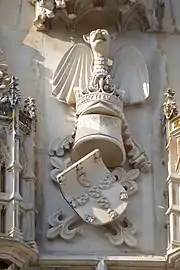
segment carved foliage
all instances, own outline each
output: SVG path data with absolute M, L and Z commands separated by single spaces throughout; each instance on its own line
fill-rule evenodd
M 56 182 L 57 182 L 57 175 L 65 169 L 71 164 L 71 162 L 70 158 L 68 158 L 63 161 L 60 158 L 56 157 L 51 157 L 51 163 L 53 167 L 53 169 L 51 171 L 50 175 L 52 180 Z
M 164 95 L 165 99 L 163 106 L 164 112 L 164 114 L 167 120 L 170 120 L 178 115 L 178 111 L 176 102 L 174 98 L 175 92 L 174 90 L 173 92 L 173 90 L 169 88 Z
M 129 127 L 127 122 L 126 120 L 124 121 L 123 132 L 122 130 L 123 136 L 124 144 L 128 158 L 129 163 L 136 169 L 138 169 L 143 173 L 147 173 L 150 169 L 151 165 L 145 153 L 142 151 L 141 150 L 139 146 L 132 138 L 132 136 L 129 130 Z
M 7 65 L 5 61 L 3 52 L 0 48 L 0 91 L 7 90 L 8 86 L 10 82 L 10 77 L 8 75 L 7 69 Z
M 105 234 L 105 235 L 111 244 L 115 246 L 119 246 L 123 244 L 124 242 L 127 246 L 132 247 L 136 247 L 137 245 L 137 240 L 134 236 L 137 230 L 135 225 L 132 223 L 126 218 L 123 221 L 117 220 L 115 222 L 111 223 L 107 226 L 107 231 Z M 112 233 L 111 234 L 111 230 L 114 232 Z M 115 232 L 115 235 L 114 233 Z
M 29 116 L 30 118 L 35 119 L 36 119 L 37 115 L 36 114 L 36 102 L 34 98 L 33 97 L 29 97 L 24 100 L 23 113 Z
M 62 138 L 57 138 L 51 145 L 49 150 L 49 154 L 51 157 L 51 163 L 53 167 L 53 168 L 50 173 L 51 179 L 56 182 L 57 182 L 57 175 L 69 166 L 72 164 L 70 157 L 65 157 L 66 153 L 70 153 L 69 152 L 72 146 L 74 140 L 72 136 L 71 135 L 67 135 L 69 136 L 66 136 L 61 139 Z
M 63 216 L 62 210 L 59 210 L 51 216 L 49 217 L 48 222 L 51 228 L 47 230 L 47 237 L 48 239 L 52 239 L 59 235 L 61 238 L 67 241 L 72 239 L 77 235 L 79 234 L 80 230 L 79 226 L 72 229 L 70 229 L 71 226 L 80 219 L 77 215 L 70 216 L 66 217 Z
M 71 241 L 73 239 L 81 233 L 81 227 L 76 226 L 76 223 L 82 221 L 78 215 L 73 215 L 67 216 L 69 217 L 63 215 L 62 210 L 59 210 L 51 216 L 49 217 L 48 222 L 50 227 L 47 232 L 47 239 L 52 240 L 58 236 L 60 236 L 63 240 L 67 241 Z M 135 236 L 137 230 L 135 225 L 129 220 L 129 219 L 125 218 L 122 220 L 118 219 L 115 221 L 109 224 L 104 226 L 105 227 L 105 231 L 104 235 L 111 244 L 115 246 L 120 246 L 125 243 L 127 246 L 132 247 L 136 247 L 137 245 L 137 240 Z M 90 224 L 90 220 L 94 217 L 88 216 L 86 217 Z
M 36 17 L 34 21 L 34 25 L 36 26 L 37 30 L 42 30 L 46 29 L 49 25 L 47 22 L 58 16 L 63 20 L 67 28 L 71 30 L 75 30 L 78 22 L 85 16 L 89 13 L 94 12 L 98 12 L 107 16 L 107 11 L 111 18 L 113 15 L 114 24 L 119 30 L 128 29 L 128 26 L 134 22 L 139 25 L 140 30 L 145 31 L 149 26 L 149 21 L 146 15 L 146 8 L 143 2 L 138 0 L 125 0 L 121 1 L 113 0 L 110 1 L 106 0 L 57 0 L 31 0 L 31 3 L 36 6 Z
M 20 91 L 18 85 L 18 79 L 14 76 L 10 77 L 8 74 L 7 65 L 5 60 L 3 51 L 2 51 L 0 47 L 0 115 L 7 116 L 11 116 L 12 108 L 21 100 Z
M 118 167 L 112 171 L 112 173 L 115 177 L 117 179 L 115 180 L 120 182 L 127 192 L 128 196 L 133 194 L 137 191 L 138 187 L 136 181 L 140 174 L 140 171 L 137 169 L 133 169 L 127 172 L 121 167 Z
M 62 138 L 58 138 L 52 143 L 50 148 L 49 153 L 50 156 L 57 155 L 59 157 L 60 157 L 64 156 L 66 151 L 70 151 L 72 145 L 74 141 L 73 137 L 71 135 L 67 135 L 69 136 L 66 136 Z
M 10 80 L 10 82 L 7 89 L 6 88 L 6 92 L 3 92 L 1 97 L 0 100 L 0 113 L 1 115 L 11 117 L 12 115 L 12 110 L 16 104 L 20 102 L 21 101 L 21 97 L 20 90 L 18 86 L 18 79 L 14 76 L 12 76 Z
M 48 222 L 50 227 L 47 232 L 47 239 L 54 239 L 59 235 L 63 240 L 69 241 L 76 237 L 80 233 L 81 229 L 76 224 L 77 221 L 82 221 L 78 215 L 64 216 L 61 209 L 48 218 Z M 137 245 L 137 241 L 135 237 L 136 229 L 135 225 L 126 218 L 122 220 L 118 219 L 109 224 L 104 226 L 106 230 L 105 236 L 112 245 L 119 246 L 125 243 L 127 246 L 134 247 Z M 113 181 L 119 181 L 126 191 L 126 194 L 120 194 L 122 200 L 128 198 L 123 198 L 123 195 L 131 196 L 137 191 L 138 187 L 136 180 L 137 180 L 141 172 L 137 169 L 133 169 L 127 172 L 120 166 L 112 171 Z M 58 154 L 64 156 L 66 152 L 62 151 L 62 144 L 58 143 L 66 140 L 57 139 L 52 145 L 50 149 L 50 155 L 57 155 L 51 157 L 51 162 L 54 168 L 51 172 L 51 179 L 57 182 L 56 176 L 62 171 L 68 167 L 71 161 L 69 157 L 63 160 L 62 158 L 58 157 Z M 112 183 L 112 179 L 108 177 L 100 182 L 98 187 L 87 187 L 87 197 L 78 198 L 74 201 L 69 202 L 74 208 L 77 204 L 82 205 L 87 203 L 88 196 L 89 196 L 95 199 L 99 199 L 101 190 L 105 190 L 109 188 Z M 93 223 L 94 217 L 87 214 L 86 220 L 87 218 L 88 223 Z M 99 205 L 106 208 L 107 202 L 103 200 L 99 200 Z M 112 215 L 112 219 L 116 213 L 112 211 L 113 212 L 108 214 Z M 81 165 L 78 169 L 79 173 L 82 171 Z

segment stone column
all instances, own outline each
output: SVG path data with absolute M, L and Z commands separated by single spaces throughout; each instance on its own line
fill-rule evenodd
M 12 118 L 11 127 L 9 131 L 8 142 L 9 147 L 10 151 L 10 163 L 7 169 L 7 191 L 10 195 L 9 200 L 6 211 L 6 230 L 11 237 L 18 239 L 22 239 L 22 234 L 19 228 L 19 205 L 22 198 L 19 193 L 19 172 L 23 169 L 19 161 L 19 138 L 20 140 L 19 131 L 19 102 L 20 98 L 17 80 L 15 77 L 12 77 L 10 86 L 9 97 L 9 105 L 12 111 Z
M 22 202 L 22 198 L 19 193 L 19 173 L 22 169 L 22 167 L 19 161 L 19 108 L 16 106 L 13 110 L 13 114 L 12 127 L 9 134 L 9 143 L 11 155 L 11 163 L 7 169 L 8 171 L 7 176 L 8 174 L 7 180 L 8 190 L 10 193 L 10 200 L 7 206 L 7 213 L 6 211 L 7 219 L 7 227 L 8 235 L 18 239 L 22 239 L 22 233 L 20 232 L 19 225 L 19 205 L 21 200 Z
M 35 159 L 34 156 L 34 130 L 32 130 L 30 135 L 27 135 L 24 141 L 24 150 L 26 154 L 26 169 L 22 178 L 23 183 L 23 199 L 24 203 L 26 206 L 26 211 L 24 217 L 24 222 L 26 230 L 25 236 L 24 240 L 28 242 L 35 241 L 35 182 L 36 178 L 34 172 Z
M 169 219 L 169 251 L 176 247 L 180 247 L 180 233 L 179 229 L 180 223 L 180 208 L 179 210 L 180 203 L 180 178 L 178 170 L 179 157 L 178 152 L 179 152 L 180 128 L 180 116 L 177 116 L 168 122 L 167 129 L 169 143 L 168 144 L 168 176 L 167 180 L 169 199 L 169 204 L 168 209 L 166 213 L 168 215 Z
M 36 179 L 35 174 L 35 156 L 34 152 L 35 146 L 35 142 L 36 120 L 36 113 L 35 100 L 30 97 L 24 100 L 24 110 L 20 112 L 23 116 L 22 119 L 27 119 L 21 124 L 25 126 L 21 131 L 21 138 L 23 138 L 22 143 L 22 149 L 24 156 L 22 160 L 23 170 L 21 181 L 22 181 L 22 187 L 23 204 L 25 205 L 24 218 L 24 240 L 33 247 L 36 248 L 35 237 L 35 217 L 36 213 L 35 202 L 35 183 Z M 28 121 L 29 125 L 25 125 Z

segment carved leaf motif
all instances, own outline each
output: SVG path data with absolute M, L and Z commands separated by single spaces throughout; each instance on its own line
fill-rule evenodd
M 134 236 L 134 235 L 136 232 L 136 228 L 134 224 L 130 222 L 126 217 L 124 220 L 126 226 L 124 226 L 119 222 L 121 221 L 117 220 L 108 225 L 111 229 L 115 231 L 116 234 L 113 234 L 109 232 L 106 232 L 105 235 L 111 244 L 118 246 L 122 245 L 124 242 L 127 246 L 132 247 L 136 247 L 137 245 L 137 240 Z
M 172 119 L 178 115 L 178 109 L 176 101 L 174 97 L 175 95 L 175 91 L 173 91 L 173 90 L 169 88 L 164 95 L 165 99 L 163 105 L 164 114 L 167 120 L 171 120 Z
M 117 233 L 114 235 L 110 233 L 109 232 L 105 233 L 105 235 L 110 243 L 115 246 L 119 246 L 123 244 L 124 243 L 124 239 L 121 229 L 119 229 L 113 221 L 110 227 Z
M 129 171 L 128 171 L 125 176 L 125 179 L 131 180 L 135 180 L 139 177 L 140 173 L 141 172 L 137 169 L 133 169 Z
M 54 168 L 54 169 L 51 170 L 50 175 L 52 180 L 56 182 L 57 182 L 57 175 L 64 170 L 69 166 L 70 166 L 71 162 L 70 158 L 69 158 L 62 160 L 61 158 L 57 157 L 51 157 L 51 163 Z
M 131 247 L 135 247 L 137 244 L 137 239 L 132 235 L 136 234 L 137 230 L 135 224 L 134 224 L 131 222 L 126 218 L 125 217 L 125 222 L 127 225 L 124 229 L 123 227 L 123 231 L 125 242 L 126 244 Z
M 82 23 L 81 19 L 87 14 L 93 11 L 104 12 L 105 9 L 106 11 L 104 15 L 108 12 L 107 16 L 111 16 L 112 12 L 117 8 L 117 14 L 113 13 L 113 25 L 117 27 L 117 25 L 119 30 L 125 30 L 135 26 L 137 30 L 144 31 L 150 27 L 155 30 L 158 24 L 156 16 L 154 14 L 154 10 L 145 2 L 153 2 L 149 0 L 144 1 L 134 0 L 113 0 L 109 1 L 101 0 L 78 0 L 74 1 L 66 0 L 50 0 L 46 1 L 42 0 L 30 0 L 31 4 L 35 6 L 36 4 L 36 17 L 40 17 L 42 10 L 38 11 L 38 6 L 43 9 L 48 9 L 47 14 L 50 8 L 51 11 L 53 7 L 55 11 L 58 9 L 62 9 L 64 11 L 63 14 L 58 14 L 66 25 L 67 29 L 76 30 L 76 26 L 78 22 Z M 39 30 L 39 29 L 35 22 L 36 29 Z M 70 1 L 69 5 L 65 2 L 69 2 Z M 69 23 L 73 20 L 74 23 Z M 55 14 L 57 17 L 57 13 L 56 11 Z M 121 20 L 118 19 L 121 18 Z
M 65 155 L 65 151 L 69 151 L 74 140 L 71 135 L 68 135 L 62 138 L 57 138 L 52 144 L 49 150 L 49 155 L 52 156 L 56 155 L 57 156 L 61 157 Z
M 136 247 L 137 245 L 137 239 L 126 230 L 125 229 L 123 230 L 124 240 L 127 245 L 127 246 L 132 247 Z
M 126 172 L 122 167 L 119 167 L 115 168 L 112 172 L 113 176 L 114 174 L 115 176 L 117 179 L 115 180 L 120 181 L 121 181 L 122 178 L 123 180 L 124 176 L 125 178 Z
M 122 181 L 121 183 L 127 192 L 128 196 L 133 194 L 137 191 L 138 187 L 137 183 L 134 181 L 130 181 L 126 180 L 128 181 Z
M 52 239 L 56 237 L 59 233 L 59 232 L 61 229 L 61 225 L 58 226 L 54 227 L 53 227 L 49 229 L 48 229 L 47 233 L 47 237 L 48 239 Z
M 62 171 L 58 169 L 53 169 L 52 171 L 51 169 L 50 175 L 51 179 L 56 182 L 57 182 L 57 178 L 58 174 Z
M 64 218 L 62 214 L 62 210 L 59 210 L 51 216 L 50 216 L 48 220 L 49 224 L 51 227 L 47 232 L 47 238 L 49 239 L 53 239 L 57 236 L 60 235 L 61 238 L 67 241 L 72 239 L 80 232 L 80 228 L 78 227 L 72 228 L 74 229 L 69 229 L 69 227 L 73 225 L 75 222 L 79 220 L 79 217 L 75 215 L 76 216 L 72 216 L 66 217 Z
M 52 215 L 48 218 L 49 225 L 53 227 L 56 226 L 58 226 L 60 221 L 59 218 L 59 216 L 63 215 L 62 214 L 62 210 L 58 211 Z
M 64 165 L 63 164 L 62 160 L 57 157 L 52 157 L 51 160 L 51 164 L 54 165 L 52 166 L 61 170 L 63 170 Z
M 115 175 L 116 179 L 121 183 L 126 190 L 129 196 L 130 195 L 134 194 L 137 191 L 138 187 L 137 183 L 135 181 L 139 176 L 140 175 L 140 171 L 137 169 L 133 169 L 127 172 L 122 168 L 120 167 L 118 167 L 112 171 L 112 174 Z

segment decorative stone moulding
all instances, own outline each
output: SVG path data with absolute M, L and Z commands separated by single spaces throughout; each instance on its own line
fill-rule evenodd
M 0 267 L 3 266 L 7 265 L 6 268 L 0 268 L 2 269 L 15 270 L 19 270 L 26 269 L 31 264 L 33 265 L 37 263 L 37 254 L 34 250 L 29 248 L 29 246 L 25 243 L 6 237 L 0 237 Z
M 168 193 L 169 198 L 168 199 L 168 209 L 166 213 L 168 220 L 168 245 L 167 254 L 168 262 L 175 268 L 179 269 L 180 265 L 180 234 L 179 230 L 180 214 L 180 204 L 179 206 L 180 198 L 179 192 L 180 184 L 180 150 L 180 116 L 178 112 L 177 105 L 174 97 L 176 92 L 171 89 L 167 89 L 165 95 L 165 100 L 163 106 L 164 110 L 164 114 L 166 119 L 167 144 L 168 156 L 168 175 L 167 179 Z
M 19 269 L 37 260 L 37 249 L 35 241 L 35 185 L 34 164 L 35 160 L 34 151 L 34 143 L 36 119 L 36 109 L 35 100 L 32 98 L 28 98 L 23 101 L 22 100 L 17 78 L 13 76 L 11 77 L 8 75 L 6 62 L 5 62 L 3 53 L 0 49 L 0 172 L 1 176 L 0 187 L 0 262 L 4 260 L 9 262 L 9 269 Z M 21 250 L 21 256 L 18 255 Z M 13 249 L 13 255 L 11 253 Z
M 133 141 L 123 109 L 123 105 L 131 105 L 145 101 L 149 95 L 149 78 L 147 68 L 143 56 L 135 47 L 124 47 L 119 49 L 115 57 L 118 61 L 112 61 L 109 57 L 109 46 L 111 37 L 106 29 L 98 29 L 83 37 L 90 46 L 83 44 L 76 44 L 64 55 L 54 73 L 53 78 L 53 94 L 60 101 L 65 102 L 76 108 L 76 125 L 72 134 L 55 140 L 52 144 L 49 151 L 53 168 L 51 172 L 51 178 L 57 183 L 64 198 L 77 215 L 68 216 L 60 210 L 49 218 L 50 227 L 47 232 L 47 239 L 53 239 L 58 235 L 66 241 L 73 239 L 79 232 L 81 228 L 76 226 L 76 222 L 86 222 L 92 226 L 105 227 L 106 231 L 104 235 L 111 244 L 119 246 L 125 243 L 130 247 L 135 247 L 137 243 L 136 235 L 136 226 L 125 216 L 125 210 L 128 205 L 129 197 L 137 191 L 137 185 L 136 180 L 141 173 L 149 172 L 150 164 L 146 156 L 140 149 L 138 145 Z M 123 168 L 126 161 L 135 168 L 126 172 Z M 127 73 L 132 75 L 130 85 Z M 74 228 L 70 230 L 72 224 Z
M 153 8 L 152 10 L 146 5 L 145 1 L 141 0 L 97 0 L 40 0 L 31 0 L 31 2 L 35 7 L 35 14 L 36 12 L 34 23 L 35 27 L 40 31 L 45 30 L 52 28 L 53 22 L 60 19 L 60 24 L 64 23 L 68 30 L 77 30 L 79 25 L 82 24 L 83 20 L 88 24 L 91 30 L 98 27 L 108 27 L 108 25 L 116 27 L 120 31 L 130 29 L 137 29 L 141 31 L 144 31 L 157 25 L 157 20 L 154 15 Z M 107 25 L 103 25 L 104 18 L 108 19 Z

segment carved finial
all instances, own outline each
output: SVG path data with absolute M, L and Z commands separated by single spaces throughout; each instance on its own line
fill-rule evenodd
M 8 75 L 7 69 L 7 65 L 5 61 L 3 52 L 0 48 L 0 91 L 6 90 L 4 91 L 6 91 L 8 87 L 10 81 L 10 77 Z
M 167 120 L 170 120 L 178 115 L 177 103 L 176 102 L 174 98 L 175 94 L 175 90 L 174 92 L 171 88 L 169 88 L 164 95 L 165 99 L 165 103 L 164 101 L 163 106 L 164 114 Z
M 14 107 L 17 103 L 21 101 L 21 96 L 18 82 L 18 78 L 14 76 L 11 77 L 10 88 L 9 101 L 11 105 L 11 107 Z
M 6 90 L 2 95 L 0 98 L 0 115 L 7 116 L 9 116 L 11 113 L 14 106 L 18 104 L 21 100 L 20 90 L 18 86 L 18 79 L 16 77 L 12 76 L 11 79 L 9 86 L 9 90 Z

